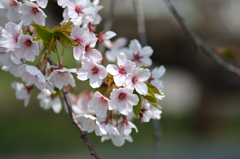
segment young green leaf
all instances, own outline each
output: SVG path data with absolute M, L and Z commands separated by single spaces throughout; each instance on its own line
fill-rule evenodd
M 133 107 L 133 111 L 136 117 L 138 118 L 139 114 L 140 110 L 141 112 L 142 103 L 142 99 L 140 94 L 135 90 L 134 89 L 133 94 L 136 94 L 138 96 L 139 100 L 138 104 L 134 106 Z
M 150 87 L 152 91 L 152 92 L 156 94 L 163 95 L 161 93 L 155 86 L 150 83 L 146 83 L 149 89 Z
M 80 44 L 76 42 L 71 39 L 71 37 L 62 32 L 56 31 L 54 33 L 55 36 L 59 36 L 67 45 L 77 46 Z
M 147 95 L 143 96 L 149 103 L 159 109 L 160 109 L 158 106 L 158 100 L 155 95 L 155 93 L 158 94 L 156 90 L 154 89 L 158 89 L 156 87 L 152 85 L 147 83 L 148 88 L 148 92 Z
M 53 31 L 43 26 L 36 24 L 32 24 L 32 25 L 35 29 L 38 36 L 39 37 L 43 40 L 46 41 L 50 41 L 53 35 Z

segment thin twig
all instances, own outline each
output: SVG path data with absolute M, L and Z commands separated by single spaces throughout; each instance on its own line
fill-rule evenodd
M 133 4 L 135 12 L 137 18 L 138 30 L 139 35 L 141 44 L 144 46 L 148 45 L 148 42 L 146 33 L 145 24 L 145 20 L 141 3 L 139 0 L 133 0 Z M 152 122 L 154 130 L 154 150 L 153 159 L 159 159 L 160 157 L 160 153 L 161 135 L 161 130 L 159 121 L 155 119 L 153 119 Z
M 69 98 L 67 94 L 68 93 L 63 87 L 62 91 L 64 99 L 64 101 L 65 101 L 70 115 L 72 120 L 73 124 L 75 124 L 75 125 L 79 131 L 81 135 L 81 137 L 84 142 L 87 146 L 90 151 L 91 155 L 93 155 L 96 159 L 100 159 L 100 158 L 94 149 L 93 146 L 89 140 L 85 132 L 84 131 L 84 130 L 75 118 L 75 116 L 73 112 Z M 51 65 L 55 65 L 50 57 L 48 57 L 48 61 Z
M 174 5 L 171 0 L 164 0 L 169 9 L 172 13 L 182 28 L 189 37 L 198 48 L 199 48 L 206 54 L 216 63 L 229 71 L 239 76 L 240 76 L 240 68 L 237 67 L 233 65 L 232 64 L 225 61 L 221 58 L 206 44 L 196 35 L 186 23 L 184 19 L 177 10 L 175 6 Z
M 137 20 L 138 31 L 140 39 L 141 42 L 143 46 L 149 45 L 148 44 L 148 42 L 146 33 L 145 24 L 145 20 L 143 11 L 141 3 L 139 0 L 133 0 L 133 5 Z

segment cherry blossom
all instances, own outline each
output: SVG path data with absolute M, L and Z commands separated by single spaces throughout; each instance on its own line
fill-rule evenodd
M 88 42 L 88 41 L 91 37 L 90 32 L 89 34 L 89 29 L 87 28 L 82 28 L 76 27 L 72 29 L 71 36 L 74 41 L 80 44 L 79 46 L 75 46 L 74 49 L 74 58 L 77 60 L 81 60 L 83 56 L 85 49 L 85 47 Z
M 20 5 L 22 5 L 20 4 L 22 3 L 17 0 L 0 0 L 2 1 L 1 3 L 3 7 L 3 9 L 2 14 L 6 16 L 7 17 L 9 21 L 19 21 L 21 20 L 21 16 L 18 10 Z
M 141 67 L 142 65 L 151 66 L 152 64 L 152 60 L 150 58 L 151 54 L 152 56 L 153 51 L 151 47 L 150 46 L 146 46 L 142 48 L 141 44 L 138 42 L 139 41 L 135 39 L 130 42 L 129 48 L 131 51 L 131 53 L 129 54 L 127 54 L 129 59 L 130 60 L 135 62 L 138 67 Z
M 79 115 L 75 116 L 75 119 L 80 120 L 80 121 L 82 124 L 83 129 L 89 133 L 95 131 L 95 134 L 98 136 L 106 135 L 107 133 L 105 129 L 103 127 L 99 122 L 96 117 L 95 117 L 91 115 L 83 114 L 85 115 Z
M 21 34 L 18 39 L 18 43 L 16 44 L 15 53 L 16 57 L 20 59 L 24 58 L 28 61 L 32 61 L 32 63 L 35 59 L 35 55 L 38 55 L 39 53 L 39 51 L 37 43 L 34 41 L 33 40 L 31 36 L 29 35 L 25 35 Z
M 88 103 L 88 107 L 91 109 L 95 110 L 95 114 L 100 117 L 104 117 L 106 114 L 108 107 L 108 103 L 110 100 L 104 96 L 99 92 L 97 92 L 99 91 L 95 92 L 93 97 L 92 100 Z
M 48 0 L 29 0 L 33 2 L 36 1 L 38 5 L 42 8 L 46 8 L 47 4 L 48 4 Z
M 148 91 L 147 85 L 144 82 L 149 79 L 149 78 L 151 75 L 150 71 L 148 69 L 136 68 L 131 72 L 133 73 L 129 73 L 126 78 L 125 87 L 128 88 L 132 89 L 133 91 L 134 87 L 138 93 L 144 95 L 146 95 Z
M 9 53 L 5 53 L 0 59 L 1 63 L 6 67 L 7 67 L 7 70 L 16 77 L 19 77 L 18 67 L 22 64 L 21 60 L 20 60 L 17 58 L 16 57 L 13 52 L 7 52 Z
M 124 136 L 126 135 L 104 135 L 106 136 L 102 136 L 101 141 L 101 142 L 105 142 L 103 141 L 111 139 L 113 144 L 118 147 L 120 147 L 124 145 L 125 141 L 126 140 L 130 142 L 133 142 L 133 140 L 131 136 L 130 135 Z
M 106 41 L 107 40 L 111 39 L 112 37 L 116 36 L 116 33 L 112 31 L 107 31 L 106 33 L 102 32 L 101 32 L 95 36 L 97 37 L 99 42 L 102 43 Z
M 61 6 L 63 8 L 67 7 L 67 6 L 69 2 L 69 0 L 58 0 L 57 2 L 59 6 Z
M 12 84 L 11 82 L 11 87 L 15 90 L 16 90 L 15 94 L 17 99 L 22 100 L 24 100 L 24 106 L 26 107 L 29 103 L 30 95 L 27 87 L 22 83 L 17 82 L 13 82 Z
M 115 126 L 110 124 L 109 122 L 102 122 L 101 124 L 107 132 L 109 136 L 110 135 L 119 135 L 119 132 Z
M 50 109 L 51 107 L 55 113 L 59 113 L 61 111 L 62 107 L 62 105 L 61 100 L 59 96 L 53 97 L 53 95 L 48 89 L 44 89 L 38 94 L 37 99 L 41 100 L 40 101 L 40 107 L 46 110 Z
M 120 113 L 124 115 L 128 115 L 133 110 L 133 106 L 137 105 L 139 100 L 138 96 L 136 94 L 132 94 L 133 92 L 133 90 L 132 89 L 124 88 L 120 88 L 118 89 L 113 89 L 113 90 L 110 95 L 111 102 L 110 100 L 109 105 L 109 109 L 112 110 L 114 109 L 119 110 Z
M 82 62 L 82 68 L 79 69 L 77 73 L 78 74 L 77 78 L 80 80 L 84 81 L 88 79 L 90 79 L 90 85 L 92 88 L 96 88 L 100 87 L 102 83 L 102 79 L 103 79 L 107 76 L 107 72 L 105 67 L 101 65 L 99 65 L 86 59 L 83 59 Z
M 152 76 L 148 79 L 148 83 L 150 83 L 157 87 L 158 86 L 160 81 L 159 78 L 160 78 L 165 74 L 166 70 L 164 66 L 159 66 L 161 67 L 156 67 L 152 70 L 151 75 Z
M 132 61 L 127 60 L 127 56 L 123 53 L 120 53 L 117 57 L 117 66 L 112 64 L 109 64 L 106 68 L 108 72 L 112 75 L 113 75 L 115 84 L 118 86 L 122 86 L 124 84 L 126 77 L 127 74 L 131 72 L 132 72 L 132 70 L 136 67 L 135 63 L 131 62 Z
M 23 81 L 27 83 L 27 86 L 31 85 L 35 85 L 39 90 L 41 90 L 45 88 L 47 84 L 46 80 L 43 74 L 42 73 L 37 67 L 28 65 L 26 64 L 22 64 L 24 65 L 19 66 L 19 74 L 20 74 Z
M 80 15 L 85 14 L 92 14 L 96 9 L 94 5 L 89 1 L 91 0 L 70 0 L 70 1 L 67 6 L 68 8 L 68 16 L 71 18 L 76 18 Z
M 51 82 L 52 82 L 54 86 L 55 86 L 59 89 L 62 89 L 63 87 L 68 85 L 69 84 L 73 87 L 75 87 L 76 86 L 75 81 L 71 73 L 76 73 L 76 69 L 59 68 L 55 69 L 54 70 L 49 76 L 47 79 Z
M 120 134 L 123 135 L 127 136 L 128 135 L 131 133 L 133 128 L 137 131 L 135 132 L 138 132 L 138 130 L 136 126 L 130 121 L 125 119 L 123 119 L 123 121 L 118 124 L 117 129 L 118 129 Z
M 13 50 L 14 50 L 15 46 L 18 41 L 18 37 L 22 34 L 22 23 L 19 23 L 18 25 L 12 22 L 9 22 L 5 24 L 5 29 L 2 30 L 2 34 L 1 34 L 2 36 L 0 40 L 0 46 L 6 49 L 6 52 Z
M 32 24 L 34 22 L 36 24 L 38 24 L 44 26 L 45 24 L 45 18 L 47 17 L 43 11 L 34 3 L 26 1 L 25 3 L 20 6 L 19 10 L 22 14 L 22 16 L 21 20 L 23 23 L 23 24 L 27 26 L 28 25 Z

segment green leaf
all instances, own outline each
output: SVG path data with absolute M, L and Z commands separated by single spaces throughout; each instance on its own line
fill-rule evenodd
M 62 32 L 56 31 L 54 33 L 57 38 L 57 36 L 59 37 L 68 45 L 77 46 L 80 44 L 76 42 L 71 39 L 71 37 Z
M 56 92 L 57 93 L 52 93 L 52 97 L 53 99 L 58 96 L 61 96 L 62 95 L 62 91 L 56 88 L 54 89 Z
M 133 107 L 133 111 L 136 117 L 138 118 L 139 114 L 140 110 L 141 112 L 142 103 L 142 99 L 140 94 L 135 90 L 134 89 L 133 94 L 136 94 L 138 96 L 139 100 L 138 104 L 134 106 Z
M 46 41 L 50 41 L 53 35 L 53 31 L 43 26 L 36 24 L 32 24 L 32 25 L 35 29 L 38 36 L 39 37 L 43 40 Z
M 150 88 L 153 93 L 161 95 L 164 95 L 162 94 L 161 93 L 155 86 L 150 83 L 146 83 L 148 87 L 148 90 Z

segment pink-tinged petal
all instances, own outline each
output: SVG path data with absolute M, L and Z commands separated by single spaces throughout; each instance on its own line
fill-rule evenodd
M 113 100 L 110 100 L 108 104 L 109 104 L 109 110 L 114 110 L 118 108 L 116 104 L 116 103 L 120 102 L 116 99 L 111 99 Z
M 127 98 L 129 103 L 134 106 L 138 104 L 139 100 L 138 96 L 135 94 L 129 94 Z
M 127 60 L 127 57 L 124 53 L 120 52 L 122 53 L 118 54 L 117 59 L 117 63 L 119 67 L 124 66 L 126 64 Z
M 115 48 L 119 48 L 124 47 L 127 43 L 127 38 L 122 37 L 117 39 L 116 39 L 112 47 L 112 49 Z
M 88 7 L 83 9 L 82 12 L 85 14 L 90 14 L 94 13 L 96 9 L 94 5 L 92 4 L 91 3 Z
M 147 46 L 143 47 L 140 53 L 142 56 L 148 56 L 148 57 L 152 55 L 153 51 L 153 50 L 150 46 Z
M 105 67 L 101 65 L 99 65 L 98 67 L 99 71 L 98 69 L 98 76 L 101 78 L 99 79 L 104 79 L 107 75 L 107 71 Z
M 81 60 L 84 52 L 84 48 L 81 46 L 78 46 L 74 47 L 74 58 L 77 60 Z
M 142 67 L 142 65 L 146 65 L 147 67 L 152 65 L 152 60 L 148 57 L 144 57 L 141 59 L 141 63 L 138 65 L 140 68 L 140 64 Z
M 159 68 L 157 67 L 152 70 L 152 75 L 155 79 L 159 79 L 160 78 L 165 74 L 166 70 L 164 66 L 160 66 Z
M 30 25 L 33 21 L 33 16 L 30 14 L 25 14 L 23 15 L 22 16 L 22 21 L 25 26 L 26 26 Z
M 44 11 L 42 11 L 38 8 L 39 9 L 39 13 L 35 14 L 35 17 L 34 15 L 33 19 L 36 24 L 43 25 L 44 27 L 45 23 L 45 21 L 46 15 L 42 12 Z
M 82 68 L 88 70 L 92 70 L 92 67 L 93 69 L 96 65 L 92 62 L 86 59 L 82 59 Z
M 135 88 L 138 93 L 144 95 L 146 95 L 148 91 L 148 88 L 146 84 L 142 82 L 138 82 L 135 84 Z
M 87 70 L 80 68 L 77 73 L 77 77 L 79 80 L 83 80 L 84 81 L 88 79 L 92 76 L 92 74 L 91 70 Z
M 75 11 L 75 7 L 74 3 L 70 2 L 69 1 L 67 8 L 68 6 L 68 15 L 70 18 L 74 18 L 73 19 L 78 17 L 78 13 Z
M 135 40 L 131 40 L 129 47 L 132 52 L 136 53 L 141 51 L 142 47 L 138 40 L 134 39 Z
M 119 74 L 114 76 L 114 80 L 115 84 L 119 87 L 123 85 L 125 81 L 126 77 L 126 76 L 122 74 Z
M 76 85 L 75 81 L 72 75 L 70 74 L 69 84 L 73 87 L 77 86 Z
M 26 65 L 26 71 L 32 75 L 37 75 L 39 73 L 41 72 L 37 69 L 38 68 L 34 66 Z
M 93 49 L 89 52 L 85 52 L 85 56 L 88 58 L 90 59 L 88 60 L 94 61 L 92 62 L 98 63 L 102 61 L 102 55 L 97 49 Z
M 141 69 L 141 74 L 138 75 L 138 80 L 143 82 L 144 81 L 148 80 L 150 78 L 151 74 L 150 70 L 146 69 Z
M 112 31 L 108 31 L 105 33 L 106 37 L 107 40 L 112 38 L 112 37 L 116 36 L 116 33 Z
M 124 137 L 120 136 L 116 136 L 118 137 L 113 137 L 112 140 L 113 144 L 118 147 L 121 147 L 125 142 Z
M 55 113 L 59 113 L 61 111 L 62 107 L 61 101 L 59 97 L 56 97 L 52 102 L 52 108 Z
M 37 2 L 41 8 L 46 8 L 47 4 L 48 4 L 48 0 L 37 0 Z
M 110 64 L 108 64 L 106 68 L 107 69 L 107 73 L 108 72 L 112 75 L 117 75 L 119 73 L 119 69 L 116 65 Z
M 102 79 L 99 78 L 98 75 L 92 75 L 89 82 L 90 82 L 90 86 L 93 88 L 97 88 L 101 86 L 102 82 Z
M 124 67 L 124 68 L 126 72 L 127 73 L 131 73 L 136 66 L 136 64 L 135 63 L 128 60 L 127 61 Z
M 129 114 L 129 110 L 125 108 L 127 107 L 127 102 L 120 101 L 117 105 L 118 105 L 119 112 L 124 115 L 128 115 Z M 115 102 L 115 104 L 116 104 L 116 103 Z

